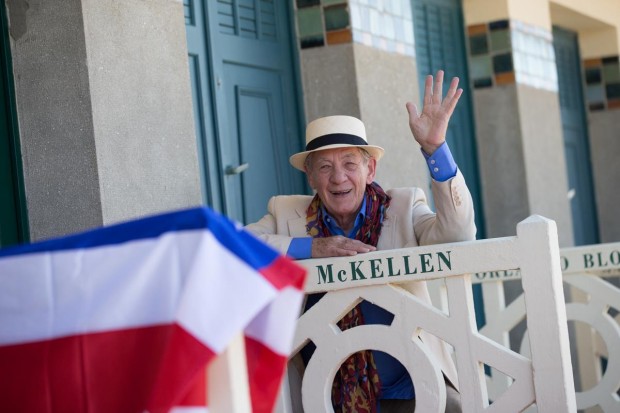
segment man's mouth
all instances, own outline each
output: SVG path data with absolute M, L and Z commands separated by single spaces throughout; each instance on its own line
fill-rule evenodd
M 348 189 L 350 190 L 342 191 L 330 191 L 332 195 L 337 196 L 345 196 L 349 194 L 352 190 L 353 189 Z

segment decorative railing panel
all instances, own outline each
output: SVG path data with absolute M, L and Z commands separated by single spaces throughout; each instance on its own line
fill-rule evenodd
M 293 355 L 311 341 L 318 347 L 299 378 L 296 369 L 290 368 L 289 381 L 278 410 L 299 412 L 299 402 L 305 412 L 331 412 L 331 387 L 337 369 L 349 355 L 364 349 L 380 350 L 393 356 L 403 364 L 413 379 L 416 393 L 416 410 L 427 412 L 443 412 L 445 408 L 445 383 L 436 359 L 428 348 L 439 339 L 454 349 L 463 412 L 519 412 L 535 402 L 540 412 L 575 412 L 575 403 L 557 237 L 555 223 L 540 217 L 531 217 L 517 225 L 517 237 L 376 252 L 350 257 L 300 261 L 309 271 L 305 292 L 328 292 L 321 300 L 300 317 L 294 342 Z M 474 312 L 470 273 L 490 272 L 504 268 L 520 269 L 522 275 L 531 353 L 527 357 L 517 353 L 478 332 Z M 362 300 L 367 300 L 395 314 L 391 325 L 364 325 L 341 331 L 335 323 Z M 444 278 L 446 287 L 448 311 L 441 311 L 411 293 L 420 287 L 418 281 Z M 512 382 L 498 396 L 491 399 L 484 370 L 486 364 L 506 375 Z M 301 386 L 301 401 L 296 399 L 296 385 Z
M 611 413 L 620 411 L 620 318 L 620 290 L 618 286 L 620 271 L 620 243 L 598 245 L 561 249 L 560 256 L 563 279 L 569 293 L 566 297 L 566 308 L 567 320 L 574 322 L 573 354 L 576 358 L 577 386 L 576 399 L 577 407 L 589 411 Z M 472 283 L 482 283 L 486 323 L 479 333 L 505 346 L 510 346 L 509 334 L 526 318 L 525 297 L 519 294 L 509 305 L 505 303 L 505 281 L 521 279 L 521 274 L 517 269 L 492 272 L 480 272 L 472 276 Z M 508 377 L 492 373 L 487 378 L 487 386 L 491 400 L 499 397 L 513 381 Z M 514 349 L 527 357 L 530 351 L 527 331 L 518 345 L 513 344 Z M 445 292 L 435 288 L 433 297 L 438 304 L 445 298 Z

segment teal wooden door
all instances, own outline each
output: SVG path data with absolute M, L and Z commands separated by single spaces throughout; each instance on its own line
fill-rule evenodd
M 484 213 L 482 205 L 471 97 L 467 67 L 467 61 L 462 12 L 460 0 L 412 0 L 412 8 L 417 64 L 421 95 L 423 99 L 425 75 L 435 74 L 439 69 L 443 69 L 448 82 L 456 75 L 460 80 L 459 86 L 465 90 L 452 116 L 446 138 L 458 166 L 465 178 L 473 198 L 477 231 L 477 238 L 485 238 Z M 473 285 L 477 326 L 482 327 L 485 323 L 481 285 Z M 444 96 L 448 88 L 444 87 Z
M 446 139 L 457 163 L 465 178 L 472 195 L 476 214 L 477 236 L 483 239 L 485 233 L 480 188 L 471 98 L 471 91 L 467 69 L 466 47 L 461 5 L 459 0 L 412 0 L 416 56 L 421 95 L 423 95 L 425 75 L 434 74 L 440 69 L 444 69 L 448 84 L 452 77 L 457 76 L 460 80 L 459 86 L 465 89 L 450 121 L 450 125 Z M 444 96 L 448 88 L 444 87 Z
M 559 95 L 569 190 L 575 245 L 584 245 L 598 243 L 598 226 L 592 181 L 590 154 L 582 85 L 581 62 L 576 33 L 557 27 L 553 27 L 553 39 L 558 77 Z
M 214 154 L 203 157 L 207 179 L 217 196 L 221 210 L 229 216 L 243 223 L 257 221 L 264 213 L 269 197 L 278 194 L 304 193 L 304 176 L 288 165 L 288 157 L 301 149 L 302 136 L 297 107 L 297 92 L 289 22 L 289 2 L 270 0 L 219 0 L 190 2 L 186 0 L 186 4 L 202 13 L 203 44 L 192 48 L 195 42 L 189 38 L 202 35 L 188 29 L 188 49 L 191 42 L 190 59 L 201 62 L 200 54 L 205 54 L 206 70 L 196 68 L 192 77 L 200 78 L 200 93 L 209 93 L 209 98 L 202 101 L 202 119 L 208 119 L 200 126 L 205 134 L 213 133 L 213 139 L 203 139 L 205 152 Z
M 5 8 L 0 8 L 0 138 L 0 248 L 27 241 L 28 235 L 26 213 L 24 203 L 19 201 L 24 200 L 20 164 L 21 155 L 19 151 L 17 126 L 12 82 L 10 52 Z

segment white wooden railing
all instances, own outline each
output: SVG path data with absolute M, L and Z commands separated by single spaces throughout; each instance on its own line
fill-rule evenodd
M 620 268 L 620 243 L 596 245 L 562 249 L 560 259 L 564 282 L 567 287 L 566 306 L 567 319 L 575 322 L 572 342 L 574 359 L 579 376 L 576 380 L 578 389 L 576 396 L 577 408 L 593 412 L 615 413 L 620 411 L 620 325 L 620 290 L 617 285 Z M 505 281 L 520 280 L 521 274 L 514 269 L 494 272 L 481 272 L 472 276 L 472 283 L 482 283 L 484 310 L 486 322 L 480 333 L 505 346 L 510 346 L 509 333 L 526 318 L 525 295 L 519 295 L 506 306 L 505 297 Z M 508 378 L 492 370 L 491 376 L 486 376 L 490 399 L 498 397 L 512 382 Z M 513 345 L 515 350 L 526 356 L 531 352 L 526 333 L 520 343 Z M 445 291 L 434 289 L 434 299 L 438 302 L 445 301 Z M 603 359 L 606 360 L 606 368 L 603 374 Z
M 373 349 L 389 353 L 404 365 L 413 379 L 416 392 L 416 411 L 443 413 L 445 406 L 445 383 L 433 357 L 419 338 L 422 330 L 448 343 L 454 349 L 463 412 L 520 412 L 535 403 L 540 412 L 576 412 L 575 401 L 556 227 L 554 222 L 540 217 L 531 217 L 517 225 L 517 236 L 505 238 L 377 252 L 351 257 L 300 261 L 309 271 L 306 293 L 328 292 L 323 298 L 300 318 L 294 341 L 293 355 L 311 340 L 317 348 L 303 373 L 291 365 L 277 411 L 290 412 L 331 412 L 331 386 L 337 369 L 349 355 L 363 349 Z M 521 270 L 529 339 L 530 354 L 526 358 L 478 332 L 474 312 L 470 274 L 494 271 L 508 268 Z M 372 302 L 395 314 L 391 325 L 364 325 L 341 331 L 335 324 L 362 299 Z M 411 281 L 445 279 L 448 314 L 424 302 L 406 290 Z M 484 372 L 485 363 L 509 377 L 514 382 L 489 404 L 490 394 Z

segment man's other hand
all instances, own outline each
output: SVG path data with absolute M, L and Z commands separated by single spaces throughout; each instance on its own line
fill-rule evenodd
M 364 243 L 360 241 L 344 237 L 345 236 L 337 236 L 318 238 L 314 238 L 312 242 L 312 258 L 319 258 L 343 256 L 353 256 L 359 253 L 363 253 L 375 251 L 376 247 Z

